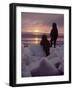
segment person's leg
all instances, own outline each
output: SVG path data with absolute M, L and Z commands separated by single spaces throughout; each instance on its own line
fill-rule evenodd
M 56 38 L 54 41 L 54 48 L 56 48 Z
M 46 52 L 46 56 L 50 55 L 50 51 L 48 47 L 45 51 Z

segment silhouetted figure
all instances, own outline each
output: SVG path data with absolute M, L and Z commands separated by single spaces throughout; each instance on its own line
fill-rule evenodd
M 54 49 L 56 46 L 56 41 L 58 37 L 58 31 L 56 23 L 53 23 L 52 25 L 52 29 L 50 34 L 51 40 L 51 48 L 53 43 L 54 43 Z
M 40 43 L 40 44 L 43 48 L 43 49 L 46 54 L 47 57 L 50 53 L 50 44 L 48 40 L 46 35 L 44 35 L 46 34 L 42 35 L 42 39 Z

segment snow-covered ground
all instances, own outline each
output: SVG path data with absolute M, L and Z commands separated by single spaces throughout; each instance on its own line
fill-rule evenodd
M 56 48 L 51 47 L 50 50 L 50 55 L 46 57 L 45 53 L 43 51 L 42 47 L 39 45 L 29 45 L 28 47 L 24 47 L 22 44 L 22 65 L 21 63 L 22 69 L 22 77 L 38 76 L 48 76 L 59 75 L 63 75 L 64 73 L 64 45 L 61 46 L 57 46 Z

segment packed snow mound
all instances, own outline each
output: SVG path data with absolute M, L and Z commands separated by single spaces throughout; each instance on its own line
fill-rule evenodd
M 28 76 L 26 77 L 31 76 L 44 76 L 49 75 L 47 76 L 52 75 L 50 76 L 55 75 L 59 75 L 61 71 L 63 74 L 64 72 L 64 45 L 60 46 L 58 46 L 55 48 L 51 47 L 50 50 L 50 55 L 48 56 L 46 56 L 41 46 L 39 45 L 29 45 L 28 47 L 24 47 L 22 44 L 22 76 L 24 77 Z
M 27 65 L 25 65 L 25 62 L 22 62 L 22 69 L 21 67 L 22 71 L 22 77 L 31 77 L 32 76 L 30 71 Z
M 29 45 L 28 49 L 29 48 L 33 53 L 33 56 L 38 56 L 43 57 L 44 56 L 45 58 L 46 55 L 41 46 L 42 45 Z
M 51 64 L 49 63 L 47 59 L 43 58 L 40 63 L 38 67 L 31 71 L 32 76 L 47 76 L 58 75 L 59 73 L 55 67 Z

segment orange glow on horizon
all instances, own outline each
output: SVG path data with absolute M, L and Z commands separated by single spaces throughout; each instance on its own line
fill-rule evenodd
M 35 29 L 33 32 L 37 33 L 41 30 L 38 29 Z
M 40 33 L 50 33 L 52 28 L 53 27 L 47 26 L 42 26 L 42 24 L 39 28 L 39 26 L 27 27 L 25 30 L 23 27 L 22 32 L 28 32 L 29 34 L 29 32 L 37 34 Z M 58 32 L 62 34 L 64 33 L 64 27 L 58 27 Z
M 32 27 L 30 26 L 25 29 L 23 27 L 22 32 L 27 32 L 30 33 L 28 32 L 37 33 L 35 34 L 40 33 L 50 33 L 51 28 L 48 27 L 50 26 L 47 26 L 43 25 L 45 26 L 41 25 L 42 26 L 34 26 Z

